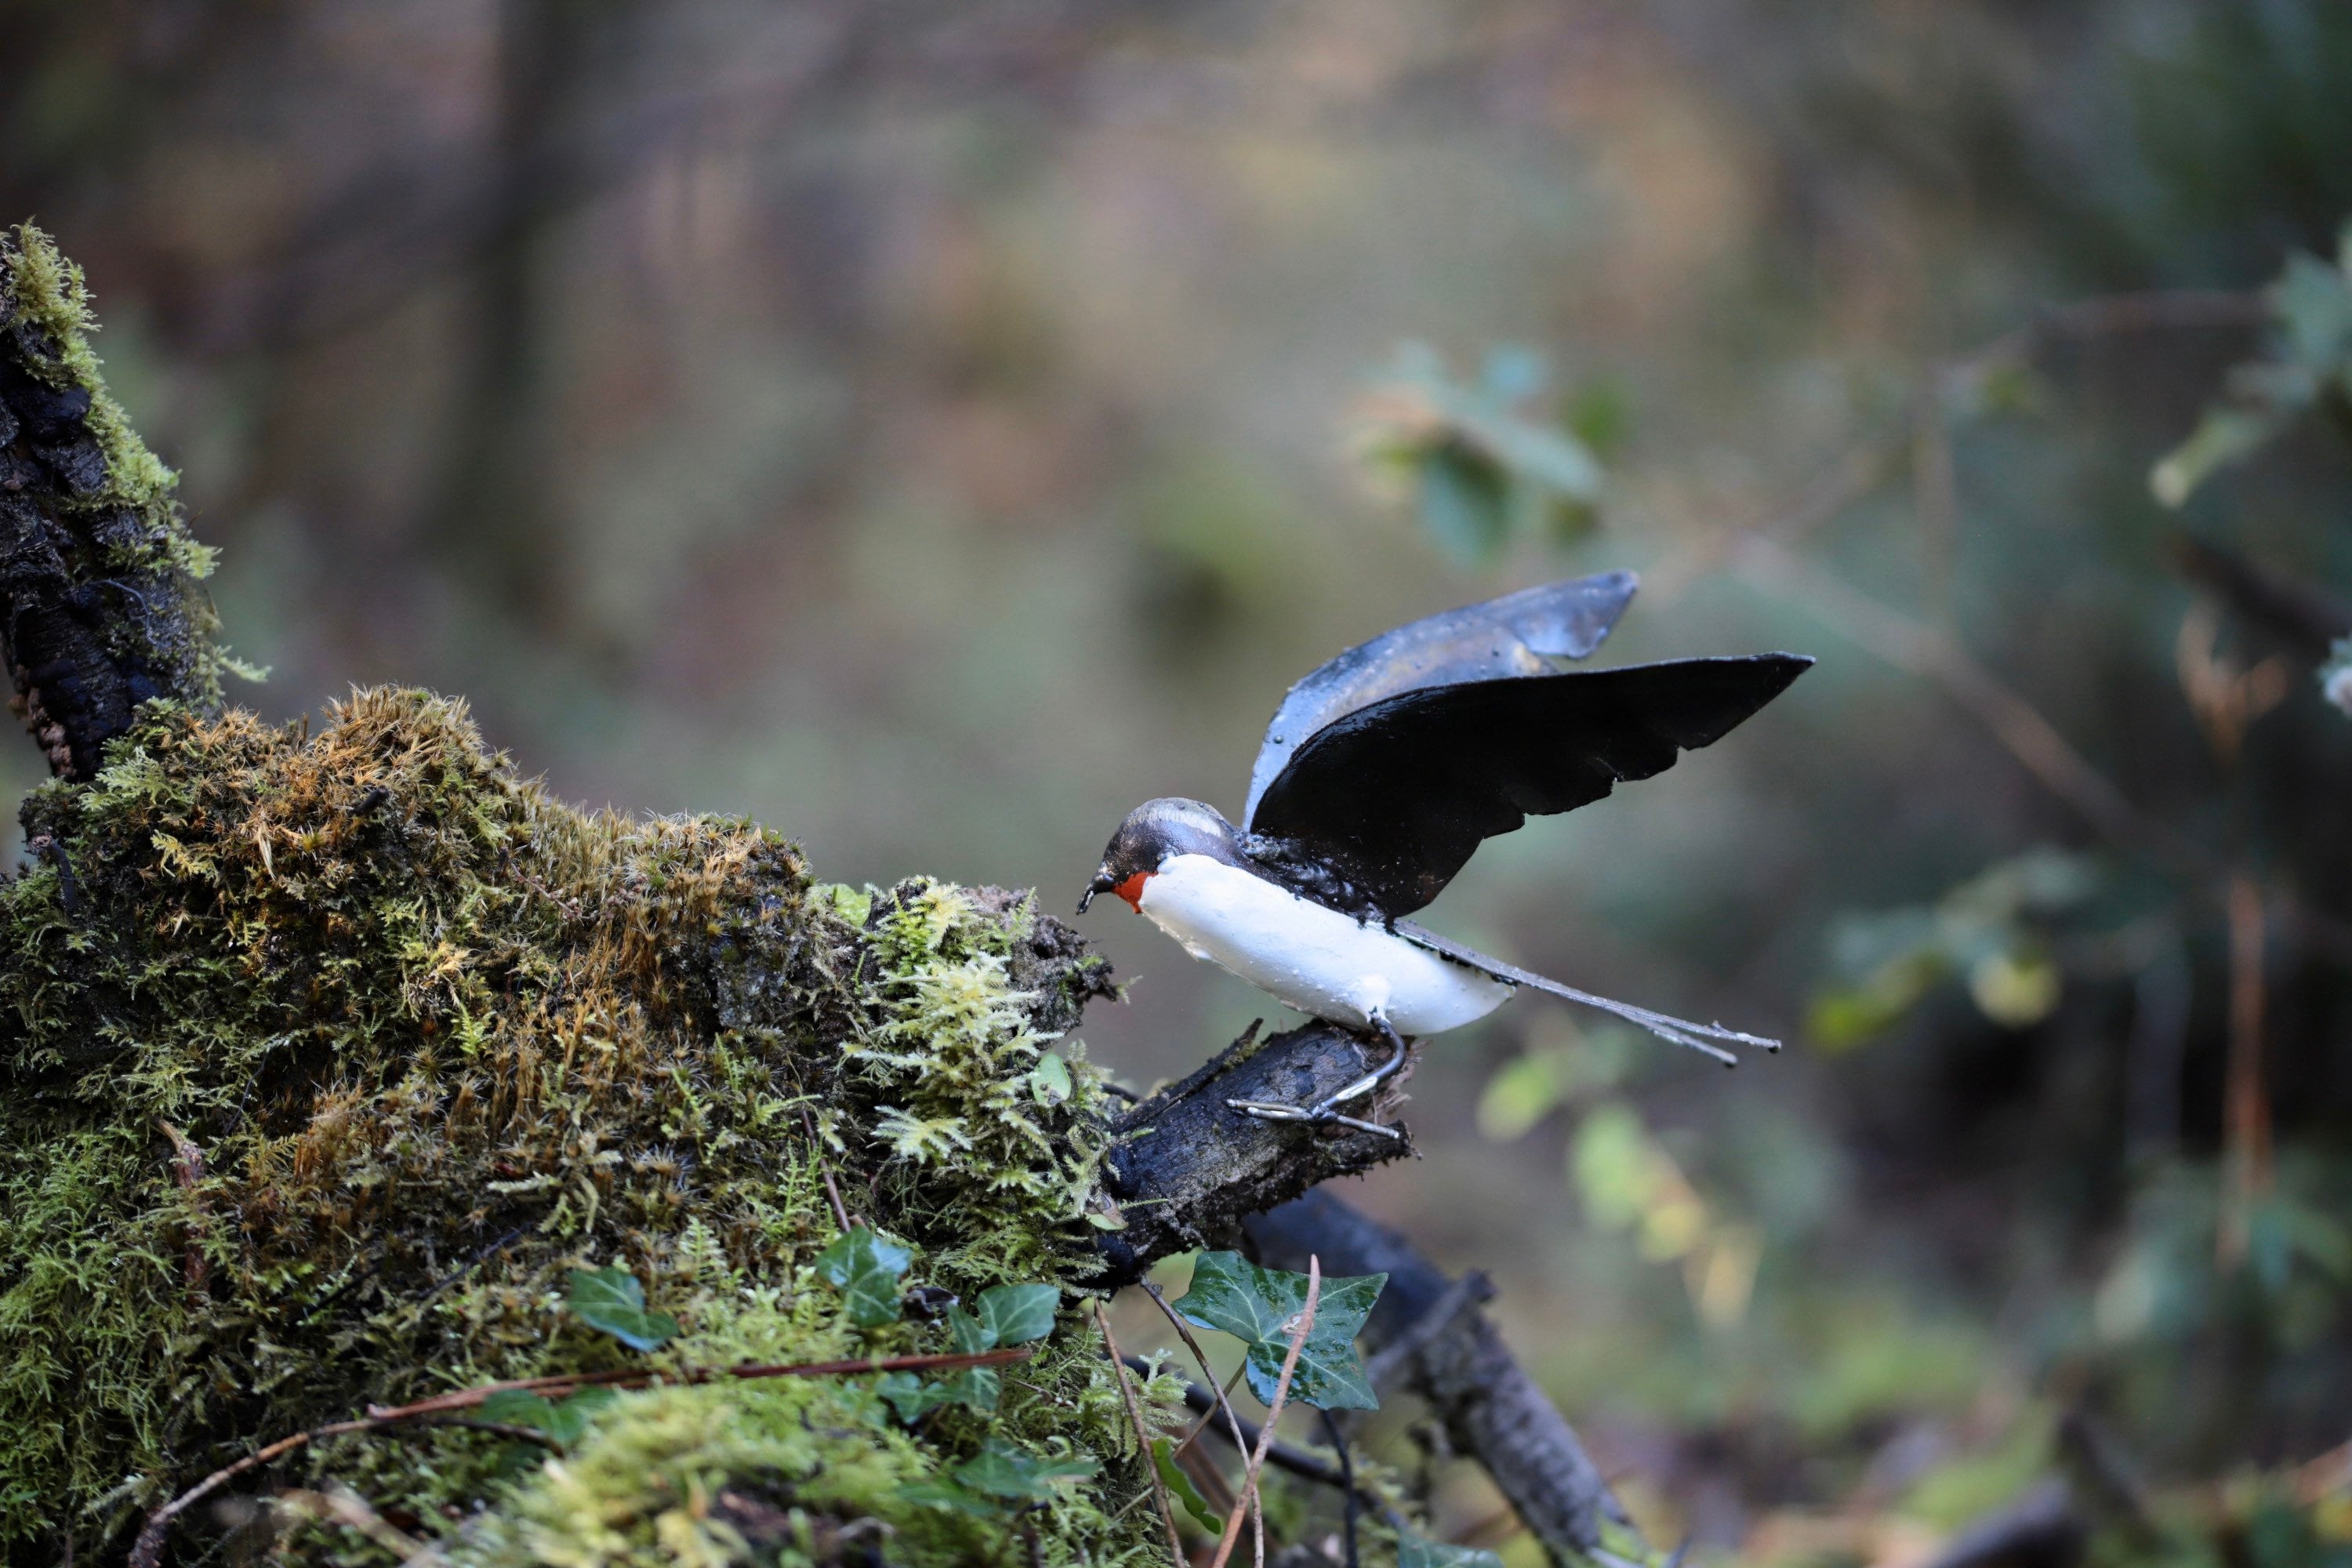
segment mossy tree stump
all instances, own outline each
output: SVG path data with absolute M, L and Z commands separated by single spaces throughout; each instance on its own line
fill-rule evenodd
M 142 447 L 99 381 L 79 275 L 33 229 L 0 239 L 0 628 L 23 714 L 58 775 L 25 803 L 29 868 L 0 884 L 0 1548 L 7 1565 L 135 1558 L 592 1564 L 1090 1563 L 1165 1560 L 1148 1461 L 1085 1304 L 1172 1249 L 1235 1238 L 1246 1215 L 1405 1146 L 1249 1121 L 1221 1110 L 1223 1075 L 1286 1075 L 1328 1089 L 1358 1070 L 1351 1047 L 1322 1026 L 1242 1047 L 1130 1113 L 1069 1033 L 1108 968 L 1025 896 L 914 880 L 884 891 L 820 885 L 792 844 L 750 821 L 587 815 L 516 776 L 451 701 L 396 689 L 356 692 L 315 732 L 220 710 L 221 652 L 199 581 L 209 563 L 171 503 L 172 477 Z M 725 1370 L 945 1352 L 964 1331 L 910 1310 L 1013 1284 L 1055 1288 L 1054 1330 L 978 1396 L 908 1418 L 874 1375 L 737 1379 Z M 163 1532 L 157 1508 L 276 1438 L 487 1383 L 626 1371 L 646 1385 L 535 1433 L 499 1420 L 401 1421 L 300 1446 Z M 905 1248 L 881 1310 L 846 1310 L 832 1247 L 868 1229 Z M 663 1332 L 636 1342 L 575 1309 L 576 1280 L 631 1280 Z M 1578 1452 L 1571 1509 L 1537 1530 L 1556 1551 L 1590 1548 L 1610 1500 Z M 1182 1381 L 1162 1371 L 1141 1388 L 1148 1423 L 1184 1420 Z M 1419 1358 L 1474 1305 L 1448 1297 L 1447 1321 L 1388 1325 Z

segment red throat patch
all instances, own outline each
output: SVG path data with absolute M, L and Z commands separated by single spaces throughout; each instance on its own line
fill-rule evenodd
M 1140 902 L 1145 884 L 1152 873 L 1138 872 L 1118 884 L 1113 889 L 1116 895 L 1129 904 L 1138 913 L 1141 912 Z

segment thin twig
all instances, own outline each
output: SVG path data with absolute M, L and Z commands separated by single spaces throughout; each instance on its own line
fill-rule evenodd
M 1311 1451 L 1276 1439 L 1267 1448 L 1268 1465 L 1319 1485 L 1339 1488 L 1344 1483 L 1339 1466 Z M 1234 1437 L 1214 1426 L 1213 1419 L 1221 1405 L 1216 1389 L 1188 1383 L 1185 1392 L 1186 1404 L 1203 1416 L 1203 1427 L 1232 1442 Z M 1376 1510 L 1392 1525 L 1402 1526 L 1403 1521 L 1377 1491 L 1359 1484 L 1355 1490 L 1360 1502 Z M 1263 1429 L 1247 1419 L 1235 1416 L 1233 1424 L 1238 1430 L 1237 1450 L 1245 1458 L 1260 1440 Z M 1139 1370 L 1132 1360 L 1129 1367 Z
M 173 1147 L 174 1176 L 200 1222 L 209 1222 L 201 1185 L 206 1170 L 202 1150 L 173 1121 L 159 1116 L 156 1123 Z M 191 1292 L 204 1292 L 208 1279 L 208 1264 L 200 1237 L 193 1226 L 184 1244 L 184 1281 Z
M 1097 1321 L 1111 1362 L 1115 1380 L 1137 1436 L 1139 1455 L 1149 1477 L 1151 1492 L 1165 1528 L 1175 1568 L 1181 1568 L 1187 1560 L 1170 1500 L 1151 1447 L 1151 1437 L 1139 1401 L 1127 1377 L 1127 1373 L 1102 1300 L 1094 1301 Z
M 1198 1417 L 1177 1444 L 1174 1452 L 1179 1458 L 1192 1447 L 1202 1434 L 1212 1426 L 1220 1405 L 1229 1401 L 1231 1394 L 1242 1379 L 1246 1370 L 1246 1361 L 1237 1365 L 1222 1385 L 1213 1383 L 1207 1385 L 1209 1404 L 1198 1407 Z M 1244 1440 L 1238 1446 L 1241 1452 L 1246 1455 L 1253 1440 Z M 1247 1422 L 1240 1422 L 1243 1430 L 1252 1430 Z
M 1340 1468 L 1344 1495 L 1343 1516 L 1343 1534 L 1346 1568 L 1360 1568 L 1357 1532 L 1359 1508 L 1351 1454 L 1336 1415 L 1328 1408 L 1319 1412 L 1325 1433 L 1333 1448 Z
M 2205 853 L 2144 813 L 2095 767 L 2034 708 L 1947 636 L 1853 590 L 1830 574 L 1810 565 L 1773 542 L 1750 538 L 1739 551 L 1743 574 L 1760 586 L 1808 601 L 1827 614 L 1828 623 L 1892 664 L 1931 681 L 1981 721 L 2021 763 L 2106 837 L 2126 846 L 2149 848 L 2179 867 L 2202 869 Z
M 2227 900 L 2230 966 L 2230 1003 L 2225 1100 L 2225 1166 L 2227 1187 L 2216 1242 L 2219 1262 L 2232 1267 L 2247 1255 L 2252 1211 L 2272 1183 L 2271 1118 L 2263 1060 L 2264 995 L 2263 963 L 2264 924 L 2262 895 L 2252 879 L 2242 873 L 2231 879 Z
M 823 1147 L 813 1119 L 806 1106 L 802 1105 L 800 1111 L 804 1129 L 835 1216 L 844 1236 L 855 1228 L 823 1152 Z
M 1257 1446 L 1245 1468 L 1241 1497 L 1230 1513 L 1211 1568 L 1225 1568 L 1246 1515 L 1253 1514 L 1260 1474 L 1291 1384 L 1304 1344 L 1311 1330 L 1319 1297 L 1321 1279 L 1318 1257 L 1310 1257 L 1307 1292 L 1290 1340 Z M 1263 1568 L 1264 1553 L 1262 1513 L 1256 1515 L 1261 1521 L 1256 1534 L 1255 1563 Z
M 1214 1394 L 1215 1405 L 1184 1441 L 1188 1446 L 1218 1410 L 1222 1410 L 1231 1426 L 1236 1451 L 1246 1454 L 1249 1450 L 1249 1441 L 1244 1437 L 1241 1420 L 1231 1405 L 1228 1396 L 1231 1384 L 1221 1387 L 1216 1382 L 1210 1362 L 1188 1323 L 1173 1309 L 1156 1284 L 1145 1281 L 1144 1289 L 1178 1332 L 1182 1342 L 1194 1356 L 1203 1374 L 1203 1386 Z M 1237 1367 L 1234 1377 L 1238 1380 L 1242 1369 Z
M 494 1394 L 513 1390 L 551 1395 L 588 1387 L 622 1387 L 656 1381 L 695 1385 L 722 1379 L 752 1380 L 791 1376 L 853 1375 L 867 1372 L 943 1370 L 1000 1365 L 1031 1359 L 1034 1347 L 1020 1346 L 973 1352 L 952 1352 L 805 1363 L 773 1364 L 748 1363 L 728 1368 L 677 1370 L 625 1369 L 589 1373 L 559 1374 L 486 1384 L 453 1391 L 401 1407 L 369 1406 L 370 1418 L 390 1420 L 477 1406 Z
M 257 1468 L 313 1442 L 354 1432 L 378 1429 L 388 1423 L 371 1418 L 332 1424 L 284 1437 L 216 1471 L 149 1516 L 128 1557 L 129 1568 L 157 1568 L 163 1542 L 172 1522 L 181 1512 L 236 1477 Z

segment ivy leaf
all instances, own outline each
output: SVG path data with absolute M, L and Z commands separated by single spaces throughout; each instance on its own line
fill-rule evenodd
M 1398 1532 L 1397 1568 L 1503 1568 L 1501 1558 L 1492 1551 L 1465 1547 L 1432 1540 L 1407 1531 Z
M 607 1333 L 642 1352 L 656 1350 L 681 1332 L 677 1321 L 668 1315 L 646 1310 L 644 1287 L 631 1272 L 616 1264 L 600 1269 L 571 1271 L 567 1306 L 572 1314 L 590 1326 Z
M 964 1488 L 985 1496 L 1018 1502 L 1055 1500 L 1060 1495 L 1056 1489 L 1061 1482 L 1087 1479 L 1099 1468 L 1093 1458 L 1048 1459 L 1030 1455 L 1001 1438 L 989 1438 L 977 1457 L 955 1468 L 952 1478 Z
M 997 1342 L 993 1327 L 959 1306 L 949 1309 L 948 1317 L 951 1342 L 955 1351 L 961 1353 L 977 1354 L 996 1348 Z
M 911 1426 L 932 1409 L 955 1402 L 955 1394 L 941 1384 L 926 1381 L 913 1372 L 899 1371 L 883 1374 L 877 1383 L 877 1392 L 892 1408 L 902 1424 Z
M 618 1397 L 614 1389 L 592 1388 L 578 1391 L 559 1403 L 525 1390 L 502 1390 L 487 1397 L 477 1410 L 482 1420 L 502 1426 L 529 1427 L 547 1434 L 557 1445 L 569 1449 L 583 1436 L 590 1417 Z
M 853 1323 L 861 1328 L 878 1328 L 899 1321 L 901 1305 L 898 1280 L 908 1271 L 912 1260 L 911 1250 L 860 1226 L 840 1237 L 821 1253 L 816 1262 L 822 1276 L 843 1294 L 845 1310 Z
M 926 1380 L 913 1373 L 901 1371 L 884 1374 L 877 1383 L 877 1393 L 893 1407 L 902 1424 L 912 1426 L 931 1410 L 957 1404 L 986 1415 L 994 1412 L 1001 1395 L 1001 1379 L 993 1368 L 977 1367 L 962 1369 L 944 1383 Z
M 1061 1294 L 1059 1287 L 1045 1284 L 995 1286 L 982 1292 L 977 1300 L 979 1321 L 991 1335 L 989 1348 L 1017 1345 L 1042 1340 L 1052 1333 Z
M 1191 1478 L 1174 1460 L 1174 1444 L 1171 1438 L 1161 1436 L 1154 1439 L 1152 1445 L 1153 1463 L 1166 1489 L 1202 1529 L 1213 1534 L 1222 1533 L 1225 1519 L 1213 1510 Z
M 991 1367 L 966 1367 L 956 1373 L 940 1388 L 948 1399 L 982 1414 L 994 1413 L 1001 1394 L 1001 1378 L 997 1370 Z
M 1192 1323 L 1234 1334 L 1247 1345 L 1246 1367 L 1251 1389 L 1262 1403 L 1271 1405 L 1296 1321 L 1306 1304 L 1307 1276 L 1262 1268 L 1230 1250 L 1201 1254 L 1188 1294 L 1176 1304 Z M 1303 1344 L 1291 1385 L 1291 1396 L 1321 1409 L 1374 1409 L 1379 1404 L 1352 1343 L 1388 1279 L 1386 1274 L 1322 1280 L 1315 1321 Z

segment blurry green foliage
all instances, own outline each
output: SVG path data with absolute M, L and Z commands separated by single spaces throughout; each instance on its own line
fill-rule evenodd
M 1053 1502 L 1077 1483 L 1090 1479 L 1100 1467 L 1094 1458 L 1080 1457 L 1044 1457 L 1029 1454 L 1001 1438 L 990 1437 L 975 1458 L 955 1468 L 948 1480 L 919 1482 L 907 1487 L 901 1494 L 908 1500 L 981 1517 L 1002 1512 L 1006 1506 Z
M 1480 1133 L 1493 1142 L 1509 1142 L 1523 1136 L 1553 1110 L 1582 1094 L 1612 1087 L 1624 1077 L 1644 1037 L 1624 1027 L 1610 1026 L 1585 1030 L 1568 1025 L 1569 1039 L 1534 1045 L 1491 1075 L 1484 1087 L 1475 1111 Z
M 1846 917 L 1832 931 L 1832 963 L 1843 979 L 1817 993 L 1808 1014 L 1808 1034 L 1822 1049 L 1840 1050 L 1863 1043 L 1889 1028 L 1948 979 L 1959 976 L 1980 1013 L 2002 1027 L 2023 1028 L 2049 1016 L 2060 999 L 2063 982 L 2058 964 L 2048 950 L 2047 925 L 2052 919 L 2079 908 L 2098 888 L 2095 866 L 2081 857 L 2044 848 L 2004 861 L 1954 888 L 1934 904 Z
M 2038 1407 L 2015 1423 L 1997 1440 L 1979 1449 L 1961 1453 L 1928 1468 L 1904 1494 L 1901 1504 L 1906 1514 L 1942 1530 L 1956 1531 L 1996 1511 L 2028 1490 L 2049 1469 L 2053 1456 L 2053 1422 L 2049 1412 Z
M 2163 504 L 2179 508 L 2211 474 L 2247 457 L 2313 409 L 2332 403 L 2340 414 L 2352 414 L 2352 221 L 2339 232 L 2336 259 L 2332 264 L 2303 253 L 2289 257 L 2284 274 L 2267 290 L 2272 330 L 2268 354 L 2231 371 L 2223 399 L 2210 406 L 2188 439 L 2157 464 L 2150 476 L 2151 488 Z
M 579 1390 L 559 1401 L 551 1401 L 539 1394 L 519 1389 L 504 1389 L 487 1397 L 478 1409 L 480 1419 L 499 1425 L 526 1426 L 546 1433 L 560 1447 L 568 1448 L 578 1443 L 594 1415 L 612 1405 L 619 1396 L 616 1391 L 600 1386 Z
M 1457 382 L 1430 345 L 1410 342 L 1400 347 L 1383 380 L 1358 404 L 1359 451 L 1374 474 L 1412 495 L 1428 534 L 1456 559 L 1471 565 L 1488 562 L 1516 537 L 1561 541 L 1589 530 L 1596 517 L 1605 479 L 1597 451 L 1622 442 L 1629 419 L 1623 393 L 1612 383 L 1597 384 L 1558 414 L 1542 405 L 1551 376 L 1545 358 L 1524 346 L 1507 345 L 1490 351 L 1476 382 Z
M 1720 1328 L 1738 1321 L 1747 1311 L 1761 1255 L 1762 1237 L 1756 1226 L 1728 1216 L 1699 1193 L 1670 1153 L 1646 1129 L 1637 1110 L 1621 1099 L 1600 1104 L 1583 1119 L 1572 1142 L 1569 1158 L 1570 1176 L 1593 1223 L 1603 1229 L 1632 1233 L 1646 1260 L 1680 1263 L 1692 1304 L 1705 1321 Z
M 1397 1545 L 1397 1568 L 1503 1568 L 1503 1559 L 1493 1551 L 1465 1547 L 1430 1539 L 1411 1531 L 1399 1531 Z
M 573 1316 L 638 1351 L 650 1352 L 677 1336 L 681 1328 L 674 1317 L 646 1310 L 644 1285 L 625 1268 L 616 1265 L 593 1270 L 573 1270 L 570 1278 L 567 1305 Z
M 2189 1345 L 2251 1306 L 2289 1349 L 2309 1349 L 2333 1330 L 2346 1289 L 2352 1285 L 2352 1232 L 2343 1220 L 2344 1181 L 2323 1163 L 2300 1158 L 2284 1163 L 2273 1187 L 2250 1203 L 2243 1216 L 2243 1249 L 2247 1266 L 2242 1276 L 2220 1275 L 2213 1267 L 2223 1218 L 2216 1173 L 2207 1163 L 2166 1165 L 2150 1173 L 2136 1190 L 2124 1237 L 2093 1297 L 2093 1324 L 2097 1336 L 2111 1344 L 2141 1343 L 2157 1349 Z M 2239 1298 L 2241 1282 L 2254 1287 L 2252 1301 Z

